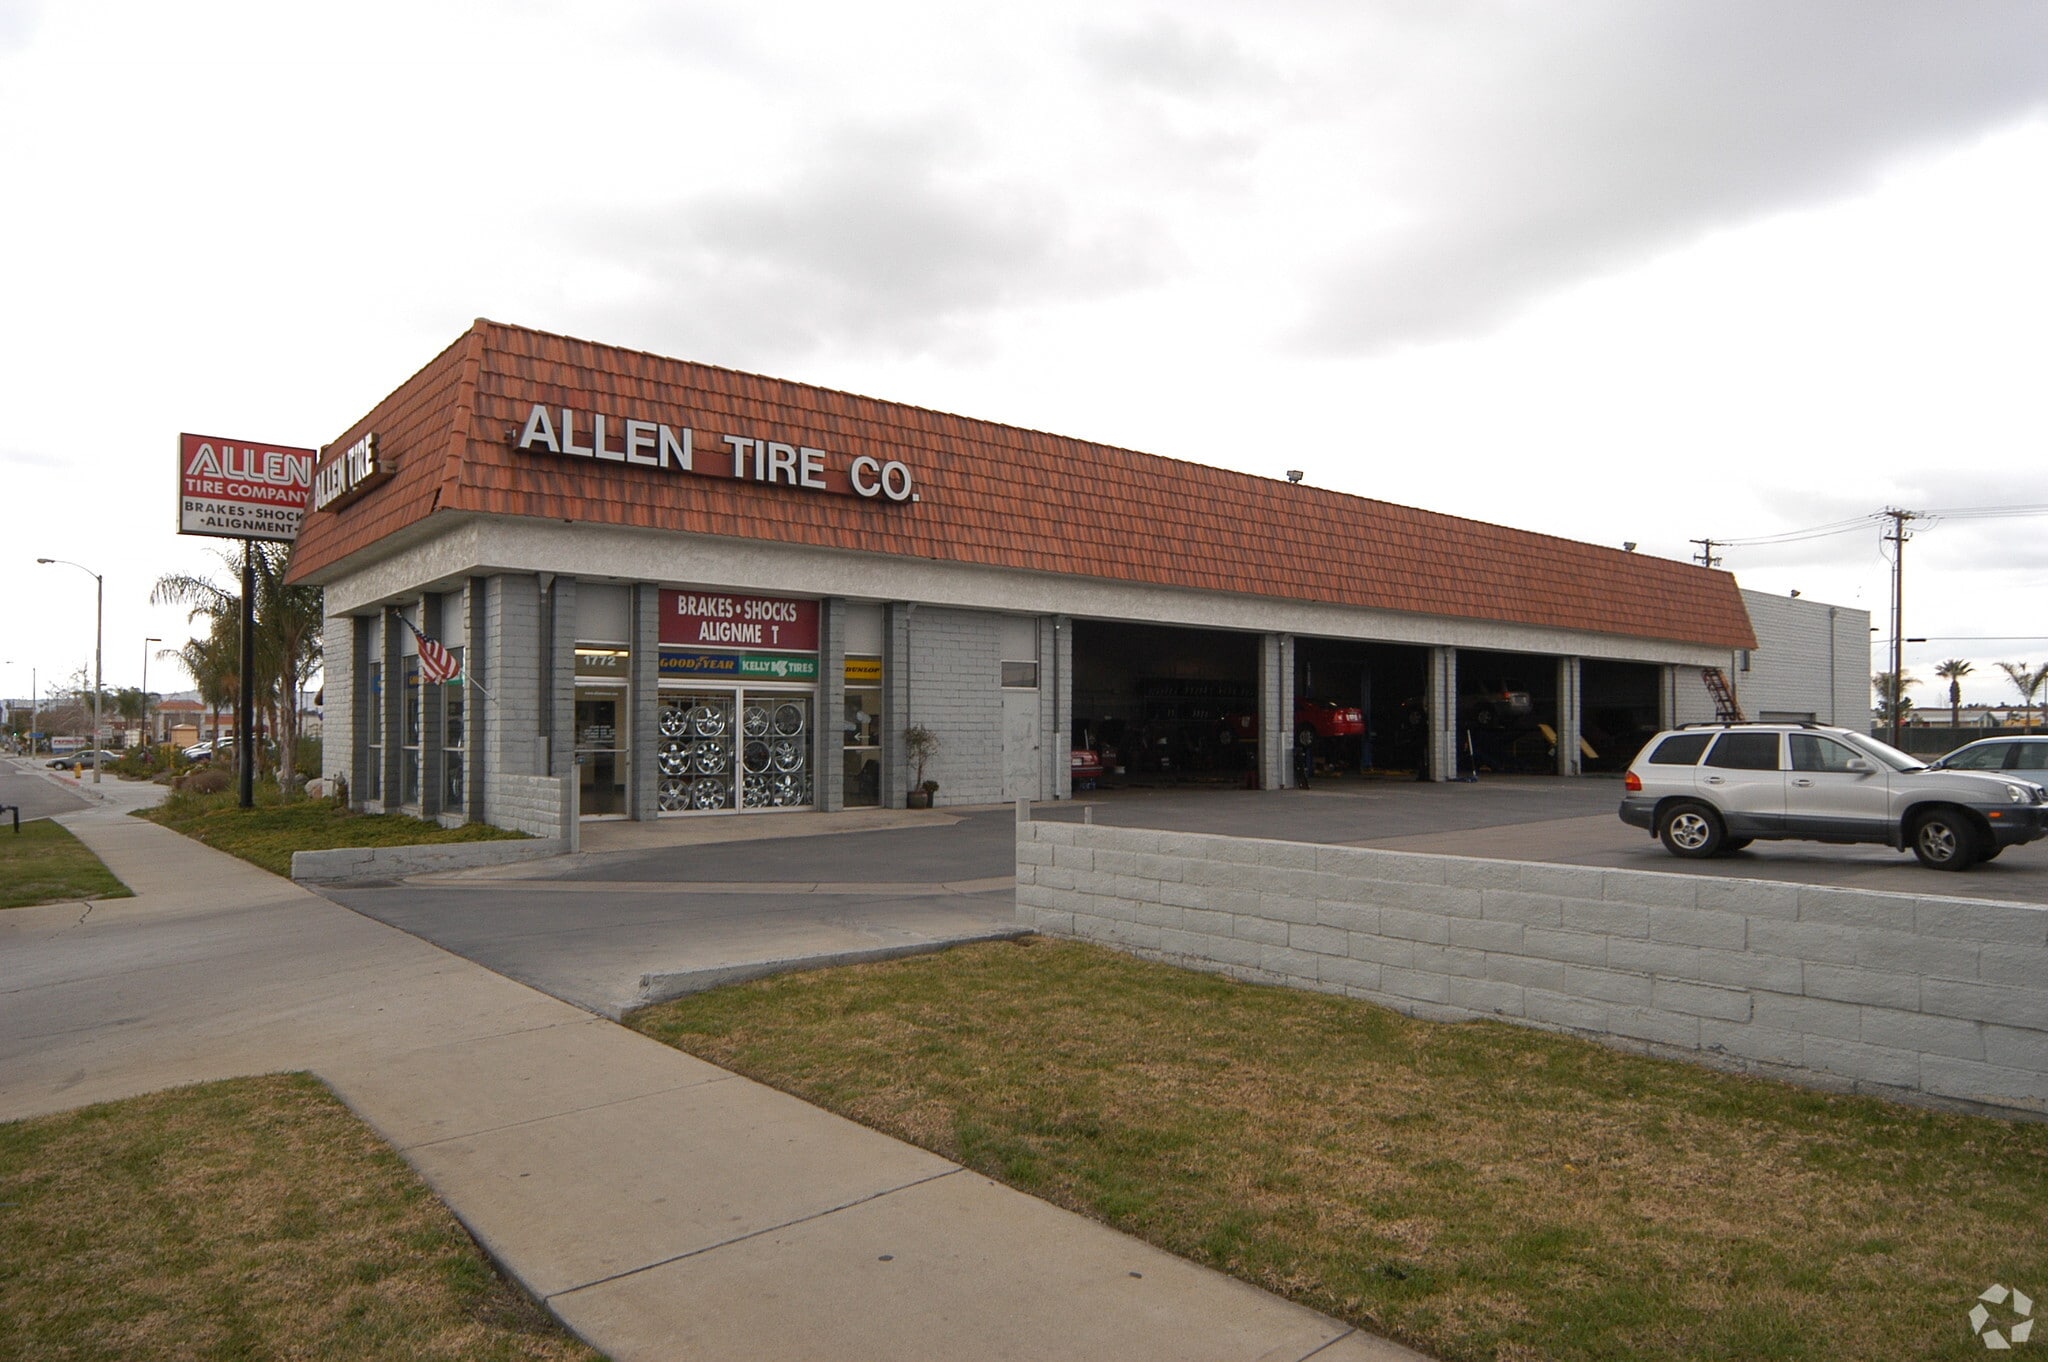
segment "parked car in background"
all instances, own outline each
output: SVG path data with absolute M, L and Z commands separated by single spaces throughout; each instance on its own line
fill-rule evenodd
M 1909 850 L 1928 868 L 1957 871 L 2048 834 L 2048 788 L 2019 777 L 1967 770 L 1938 770 L 1859 732 L 1814 724 L 1735 723 L 1695 725 L 1659 733 L 1628 767 L 1619 814 L 1625 823 L 1652 831 L 1674 857 L 1703 858 L 1741 849 L 1757 839 L 1879 844 Z
M 2048 775 L 2048 735 L 2022 735 L 1981 739 L 1954 750 L 1930 763 L 1931 768 L 1939 770 L 2009 771 L 2025 773 L 2028 780 L 2041 781 Z
M 61 770 L 90 769 L 93 764 L 93 752 L 90 748 L 55 757 L 45 763 L 48 768 Z M 101 768 L 109 767 L 123 758 L 121 753 L 103 749 L 99 753 Z

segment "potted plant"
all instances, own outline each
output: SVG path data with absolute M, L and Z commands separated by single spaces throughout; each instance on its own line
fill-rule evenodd
M 905 752 L 914 771 L 914 779 L 906 800 L 907 806 L 913 808 L 929 808 L 932 804 L 932 797 L 938 786 L 937 782 L 926 778 L 926 767 L 941 745 L 937 735 L 929 729 L 920 725 L 911 725 L 904 730 Z

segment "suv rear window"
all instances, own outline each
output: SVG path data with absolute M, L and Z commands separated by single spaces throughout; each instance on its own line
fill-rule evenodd
M 1721 735 L 1707 761 L 1706 765 L 1726 769 L 1755 770 L 1779 770 L 1779 734 L 1775 732 L 1729 732 Z
M 1668 765 L 1692 765 L 1696 764 L 1714 735 L 1710 733 L 1677 734 L 1667 738 L 1655 748 L 1648 758 L 1649 764 Z

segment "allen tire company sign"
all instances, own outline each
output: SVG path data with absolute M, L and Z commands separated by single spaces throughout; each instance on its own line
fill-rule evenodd
M 180 534 L 289 542 L 295 540 L 311 494 L 317 450 L 189 434 L 180 435 Z

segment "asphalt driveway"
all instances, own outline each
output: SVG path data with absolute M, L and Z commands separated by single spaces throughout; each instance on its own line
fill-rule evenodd
M 324 892 L 343 904 L 579 1006 L 610 1017 L 658 999 L 786 968 L 884 957 L 1013 933 L 1014 810 L 986 808 L 941 812 L 913 825 L 820 834 L 817 823 L 689 820 L 689 844 L 647 846 L 384 885 L 330 888 Z M 1035 809 L 1033 817 L 1492 858 L 1838 885 L 1911 893 L 2048 903 L 2048 843 L 2015 849 L 1962 875 L 1923 870 L 1909 855 L 1880 848 L 1768 842 L 1707 862 L 1680 861 L 1616 817 L 1617 780 L 1505 777 L 1465 785 L 1358 780 L 1281 793 L 1197 789 L 1117 792 Z M 707 841 L 728 825 L 736 841 Z

